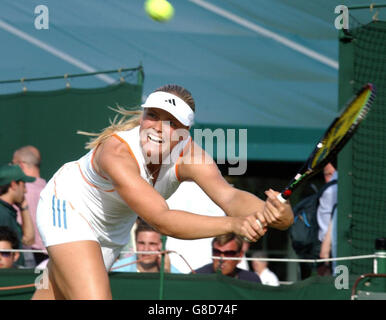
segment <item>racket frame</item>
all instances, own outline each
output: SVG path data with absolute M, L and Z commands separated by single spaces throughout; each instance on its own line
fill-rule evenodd
M 278 199 L 282 202 L 285 202 L 292 194 L 295 189 L 302 183 L 315 175 L 338 154 L 354 134 L 370 109 L 375 97 L 375 86 L 369 82 L 361 88 L 356 95 L 352 97 L 342 110 L 338 117 L 335 118 L 319 141 L 307 160 L 295 176 L 283 191 L 278 195 Z M 326 139 L 334 126 L 349 109 L 355 101 L 366 90 L 370 90 L 370 95 L 355 120 L 342 138 L 329 152 L 324 159 L 322 159 L 313 169 L 312 165 L 315 155 L 324 145 L 323 143 Z

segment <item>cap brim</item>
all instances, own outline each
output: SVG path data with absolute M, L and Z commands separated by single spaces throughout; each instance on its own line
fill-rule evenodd
M 190 124 L 188 120 L 180 117 L 175 112 L 172 108 L 163 106 L 154 106 L 144 105 L 143 103 L 142 108 L 154 108 L 163 110 L 167 112 L 171 115 L 178 121 L 183 125 L 186 126 L 190 126 Z
M 149 95 L 144 104 L 141 105 L 142 108 L 154 108 L 161 109 L 169 113 L 177 120 L 182 124 L 189 127 L 194 124 L 194 112 L 187 103 L 177 96 L 167 92 L 157 91 Z
M 21 179 L 21 180 L 25 182 L 33 182 L 37 179 L 36 178 L 28 176 L 26 176 Z

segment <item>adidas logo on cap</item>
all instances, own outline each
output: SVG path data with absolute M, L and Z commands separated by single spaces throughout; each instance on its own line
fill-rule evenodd
M 175 99 L 169 99 L 164 101 L 174 105 L 175 106 L 176 106 Z

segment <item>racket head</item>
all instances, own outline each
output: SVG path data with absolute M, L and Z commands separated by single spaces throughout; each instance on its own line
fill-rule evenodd
M 362 87 L 359 91 L 346 105 L 340 114 L 332 123 L 328 128 L 323 136 L 319 141 L 306 162 L 299 172 L 282 193 L 283 199 L 288 199 L 297 186 L 302 182 L 316 174 L 323 169 L 325 165 L 331 161 L 346 144 L 356 131 L 360 124 L 364 119 L 368 113 L 375 98 L 375 86 L 371 82 Z

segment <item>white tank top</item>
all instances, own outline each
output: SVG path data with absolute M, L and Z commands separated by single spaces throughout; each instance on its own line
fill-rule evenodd
M 66 164 L 56 173 L 48 184 L 53 188 L 57 197 L 68 201 L 74 209 L 86 219 L 102 244 L 110 246 L 122 246 L 128 243 L 131 229 L 136 220 L 137 216 L 114 189 L 114 187 L 109 179 L 98 174 L 93 167 L 93 160 L 96 149 L 93 149 L 77 161 L 71 162 Z M 176 144 L 171 154 L 162 165 L 157 179 L 155 183 L 154 187 L 166 200 L 175 192 L 179 185 L 177 160 L 183 154 L 185 146 L 191 141 L 190 137 Z M 147 170 L 145 159 L 140 145 L 139 126 L 130 130 L 115 133 L 113 136 L 126 144 L 132 157 L 135 159 L 139 167 L 142 178 L 150 184 L 152 184 L 150 175 Z

